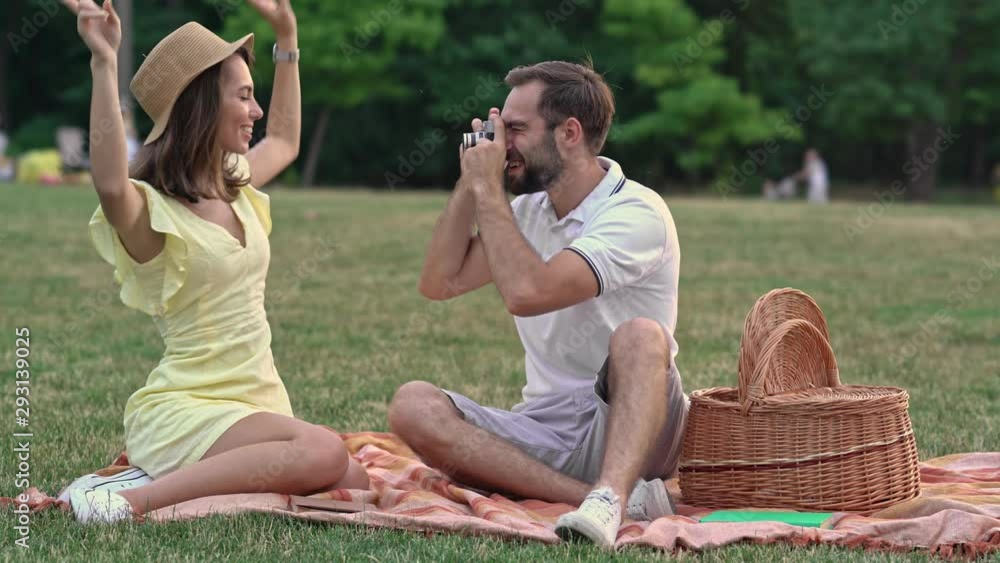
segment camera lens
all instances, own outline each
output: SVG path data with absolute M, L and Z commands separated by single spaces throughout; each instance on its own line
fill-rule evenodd
M 484 136 L 483 132 L 474 132 L 470 133 L 463 133 L 463 145 L 466 150 L 476 146 L 478 140 Z

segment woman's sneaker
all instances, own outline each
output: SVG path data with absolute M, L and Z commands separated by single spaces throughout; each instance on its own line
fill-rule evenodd
M 123 497 L 117 493 L 106 490 L 82 489 L 77 488 L 70 493 L 70 504 L 77 520 L 82 523 L 112 523 L 131 519 L 133 515 L 131 504 Z
M 142 470 L 137 467 L 133 467 L 113 475 L 105 476 L 94 474 L 87 474 L 75 480 L 60 493 L 58 500 L 69 503 L 71 491 L 79 489 L 87 489 L 104 490 L 112 492 L 117 492 L 138 487 L 153 482 L 152 478 Z

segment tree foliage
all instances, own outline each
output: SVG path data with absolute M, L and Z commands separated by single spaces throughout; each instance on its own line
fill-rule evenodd
M 995 161 L 1000 160 L 1000 141 L 993 138 L 1000 116 L 1000 3 L 989 0 L 934 2 L 930 0 L 640 0 L 391 0 L 375 3 L 293 0 L 299 21 L 304 110 L 303 147 L 312 150 L 295 165 L 320 183 L 402 188 L 449 185 L 457 175 L 457 143 L 472 119 L 503 103 L 507 90 L 502 79 L 513 66 L 554 59 L 592 62 L 616 93 L 617 115 L 605 152 L 637 179 L 666 190 L 679 182 L 707 184 L 753 159 L 758 165 L 749 176 L 784 175 L 797 169 L 803 148 L 816 146 L 825 156 L 835 181 L 905 181 L 909 197 L 930 198 L 936 184 L 984 184 Z M 90 82 L 86 50 L 76 35 L 73 17 L 56 1 L 57 13 L 48 15 L 54 0 L 21 0 L 0 7 L 0 27 L 10 48 L 0 54 L 0 112 L 5 112 L 0 126 L 12 134 L 14 152 L 53 144 L 55 125 L 87 126 Z M 134 4 L 135 63 L 165 35 L 186 21 L 196 20 L 230 39 L 251 31 L 257 35 L 256 82 L 260 103 L 267 108 L 272 71 L 270 30 L 239 0 L 151 0 Z M 151 124 L 138 112 L 140 132 Z M 819 105 L 810 104 L 818 92 L 825 92 Z M 755 158 L 766 146 L 768 162 Z M 942 132 L 952 140 L 942 150 Z

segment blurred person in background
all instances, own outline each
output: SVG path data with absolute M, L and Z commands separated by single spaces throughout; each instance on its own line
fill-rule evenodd
M 992 176 L 993 176 L 994 194 L 994 200 L 998 203 L 1000 203 L 1000 163 L 998 163 L 994 166 Z
M 124 123 L 127 148 L 127 158 L 129 163 L 133 162 L 142 146 L 138 136 L 133 111 L 125 104 L 122 109 L 122 118 Z
M 829 178 L 826 164 L 816 149 L 810 147 L 804 154 L 802 170 L 796 176 L 797 179 L 806 182 L 807 189 L 806 193 L 807 199 L 810 203 L 827 203 L 829 200 Z
M 781 179 L 777 182 L 769 178 L 764 181 L 763 188 L 763 194 L 766 200 L 792 199 L 796 196 L 797 188 L 795 177 L 790 176 Z
M 9 142 L 8 137 L 3 128 L 4 124 L 3 120 L 4 116 L 0 114 L 0 181 L 9 181 L 13 180 L 15 173 L 13 159 L 7 157 L 6 152 Z

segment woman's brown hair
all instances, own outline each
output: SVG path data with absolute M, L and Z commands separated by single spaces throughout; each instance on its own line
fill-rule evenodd
M 236 160 L 217 147 L 216 140 L 220 107 L 220 85 L 223 63 L 219 63 L 202 72 L 183 91 L 172 108 L 167 126 L 160 138 L 140 150 L 130 168 L 129 174 L 131 178 L 144 181 L 165 194 L 197 203 L 200 198 L 219 199 L 230 202 L 236 199 L 242 187 L 249 184 L 249 178 L 236 176 Z M 223 163 L 222 178 L 224 183 L 220 194 L 217 187 L 199 188 L 197 181 L 217 177 L 219 162 Z M 254 55 L 242 47 L 236 53 L 252 68 Z

